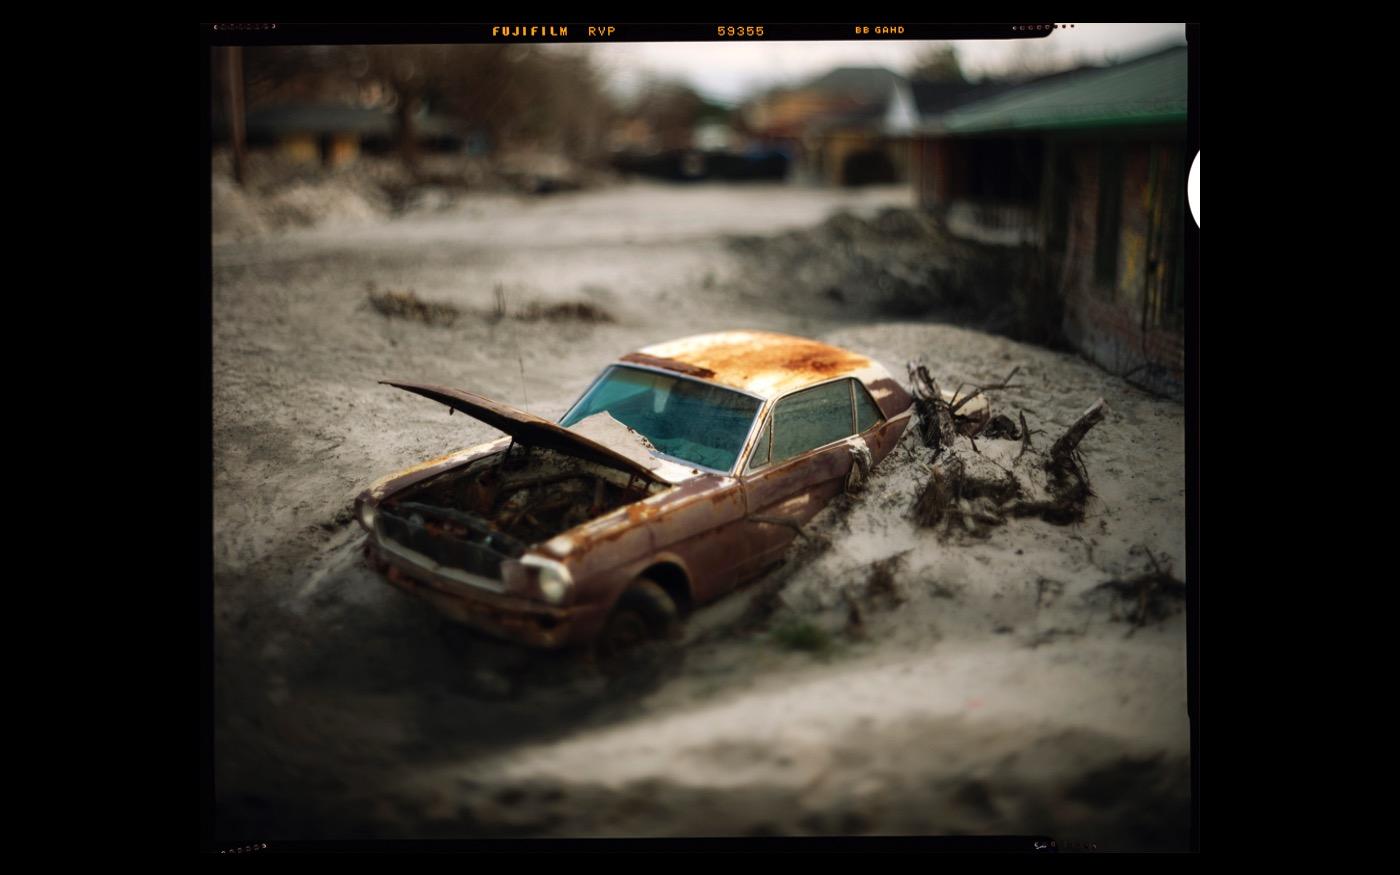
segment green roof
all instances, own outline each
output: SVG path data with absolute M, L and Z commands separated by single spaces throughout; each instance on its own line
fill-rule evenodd
M 1038 130 L 1096 129 L 1111 126 L 1185 124 L 1187 115 L 1187 49 L 1183 46 L 1162 51 L 1138 60 L 1106 68 L 1091 69 L 1045 82 L 1028 84 L 992 98 L 956 108 L 942 118 L 943 130 L 953 134 Z

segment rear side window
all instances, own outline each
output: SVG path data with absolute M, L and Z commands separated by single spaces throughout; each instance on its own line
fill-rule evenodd
M 865 387 L 859 380 L 852 380 L 856 404 L 857 422 L 857 431 L 862 433 L 882 421 L 882 414 Z
M 771 440 L 771 416 L 766 422 L 751 454 L 747 470 L 752 471 L 765 466 L 769 463 Z
M 772 462 L 780 462 L 804 452 L 847 437 L 852 433 L 851 387 L 847 379 L 806 390 L 784 398 L 776 405 L 773 420 Z

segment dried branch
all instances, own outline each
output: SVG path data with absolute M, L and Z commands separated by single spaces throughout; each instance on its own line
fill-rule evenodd
M 1051 447 L 1050 455 L 1052 459 L 1063 464 L 1074 464 L 1072 454 L 1090 429 L 1104 419 L 1105 400 L 1100 396 L 1069 428 Z
M 954 395 L 955 402 L 950 402 L 950 411 L 955 413 L 966 404 L 981 394 L 982 390 L 980 386 L 967 396 L 957 401 L 957 394 Z M 960 384 L 958 392 L 963 388 Z
M 1018 364 L 1000 383 L 976 387 L 975 391 L 960 400 L 957 399 L 957 392 L 954 396 L 954 402 L 949 405 L 951 410 L 954 414 L 966 404 L 984 392 L 1006 389 L 1015 387 L 1010 382 L 1019 371 L 1020 367 Z M 961 384 L 958 391 L 961 392 Z

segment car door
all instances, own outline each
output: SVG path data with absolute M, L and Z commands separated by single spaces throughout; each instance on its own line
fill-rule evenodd
M 746 503 L 746 573 L 757 574 L 778 558 L 797 534 L 797 529 L 824 507 L 842 488 L 853 463 L 849 439 L 855 432 L 850 379 L 841 379 L 789 394 L 773 405 L 740 479 Z

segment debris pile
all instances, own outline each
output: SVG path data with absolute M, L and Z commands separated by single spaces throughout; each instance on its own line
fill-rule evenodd
M 935 454 L 928 480 L 914 504 L 913 517 L 920 526 L 941 529 L 946 536 L 960 530 L 979 538 L 1010 517 L 1036 516 L 1054 524 L 1067 524 L 1083 518 L 1085 504 L 1092 494 L 1088 474 L 1078 448 L 1085 435 L 1104 418 L 1105 402 L 1098 398 L 1045 453 L 1033 446 L 1031 430 L 1020 413 L 1019 424 L 1003 414 L 991 415 L 990 404 L 972 405 L 990 390 L 1010 388 L 1017 369 L 999 384 L 978 387 L 965 394 L 962 387 L 950 394 L 943 391 L 921 363 L 909 362 L 908 370 L 919 423 L 919 437 Z

